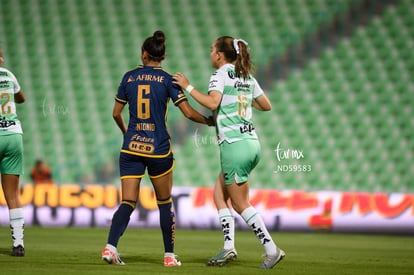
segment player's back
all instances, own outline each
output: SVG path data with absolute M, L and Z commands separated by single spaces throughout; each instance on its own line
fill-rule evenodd
M 172 77 L 160 67 L 138 66 L 137 68 L 126 73 L 118 90 L 117 101 L 126 101 L 129 105 L 129 119 L 128 130 L 126 134 L 123 149 L 145 155 L 164 155 L 170 151 L 170 137 L 167 131 L 166 122 L 166 117 L 169 99 L 172 98 L 175 102 L 179 97 L 180 90 L 176 86 L 172 84 Z

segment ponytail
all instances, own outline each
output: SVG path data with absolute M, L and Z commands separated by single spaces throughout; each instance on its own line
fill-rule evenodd
M 237 55 L 235 63 L 235 69 L 237 77 L 240 77 L 247 78 L 250 76 L 252 68 L 252 63 L 250 57 L 250 52 L 248 47 L 248 43 L 242 39 L 235 39 L 234 38 L 233 43 L 234 51 L 235 49 Z

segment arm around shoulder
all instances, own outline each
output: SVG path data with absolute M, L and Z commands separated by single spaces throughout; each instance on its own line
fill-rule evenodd
M 182 101 L 178 106 L 183 114 L 186 118 L 199 123 L 206 124 L 210 126 L 214 126 L 214 122 L 211 118 L 207 118 L 194 109 L 192 107 L 188 102 L 189 101 Z

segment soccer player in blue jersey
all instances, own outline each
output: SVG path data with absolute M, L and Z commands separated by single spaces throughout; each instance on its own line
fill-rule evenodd
M 131 215 L 136 206 L 139 195 L 140 182 L 147 168 L 151 182 L 154 188 L 160 215 L 160 223 L 164 244 L 164 266 L 180 266 L 181 262 L 176 257 L 174 253 L 175 223 L 175 216 L 171 198 L 174 161 L 169 134 L 166 127 L 167 106 L 170 99 L 181 110 L 185 117 L 196 122 L 210 125 L 214 124 L 213 120 L 202 115 L 193 109 L 189 104 L 186 97 L 179 87 L 172 82 L 172 76 L 163 70 L 160 66 L 165 57 L 165 34 L 161 31 L 156 31 L 152 36 L 147 38 L 141 48 L 141 59 L 143 64 L 125 74 L 119 86 L 113 109 L 113 118 L 123 134 L 124 138 L 119 160 L 122 194 L 122 200 L 120 205 L 113 217 L 106 246 L 102 253 L 102 259 L 111 264 L 123 265 L 125 263 L 120 259 L 117 249 L 118 241 L 126 229 Z M 122 111 L 126 104 L 129 104 L 129 122 L 127 127 L 124 121 Z
M 235 228 L 234 219 L 228 200 L 232 202 L 232 206 L 256 235 L 264 249 L 266 254 L 265 259 L 259 267 L 264 270 L 272 268 L 285 257 L 285 252 L 276 245 L 268 231 L 261 216 L 249 202 L 249 176 L 260 160 L 261 154 L 261 149 L 252 118 L 252 108 L 262 111 L 270 111 L 272 107 L 268 98 L 251 73 L 252 67 L 249 48 L 246 41 L 228 36 L 216 38 L 211 47 L 210 59 L 213 67 L 218 69 L 211 75 L 208 94 L 203 93 L 193 87 L 182 73 L 177 73 L 173 76 L 174 82 L 182 87 L 199 103 L 210 110 L 214 111 L 216 119 L 216 129 L 220 151 L 221 171 L 218 176 L 214 190 L 214 198 L 223 232 L 224 238 L 224 247 L 219 253 L 208 260 L 207 265 L 214 266 L 222 266 L 236 259 L 237 255 L 234 240 L 234 232 Z
M 10 225 L 13 242 L 13 248 L 10 256 L 25 256 L 24 243 L 24 219 L 23 210 L 19 198 L 19 178 L 23 173 L 23 152 L 22 129 L 21 124 L 17 116 L 16 107 L 16 103 L 20 104 L 25 101 L 25 97 L 14 74 L 7 69 L 2 67 L 4 61 L 2 49 L 0 47 L 0 163 L 1 183 L 3 191 L 9 210 Z

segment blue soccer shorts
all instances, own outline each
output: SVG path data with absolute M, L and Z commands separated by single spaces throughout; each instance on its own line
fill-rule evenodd
M 172 153 L 166 157 L 160 158 L 153 158 L 130 154 L 125 153 L 121 152 L 119 160 L 120 174 L 121 179 L 130 178 L 140 178 L 144 177 L 146 168 L 150 178 L 157 178 L 167 174 L 173 170 L 174 166 L 174 158 Z

